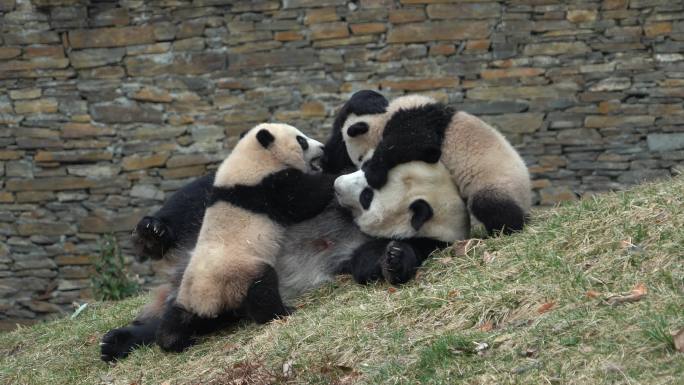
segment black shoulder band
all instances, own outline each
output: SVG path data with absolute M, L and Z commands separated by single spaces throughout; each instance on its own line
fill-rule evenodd
M 320 213 L 333 198 L 333 188 L 334 176 L 326 174 L 307 174 L 295 169 L 286 169 L 270 175 L 265 178 L 258 184 L 253 186 L 237 185 L 230 187 L 213 186 L 209 200 L 209 207 L 218 202 L 223 201 L 255 213 L 266 215 L 272 220 L 283 225 L 288 225 L 312 218 Z

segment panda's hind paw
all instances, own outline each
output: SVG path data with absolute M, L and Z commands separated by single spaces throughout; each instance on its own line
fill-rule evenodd
M 101 359 L 106 362 L 111 362 L 126 357 L 138 344 L 134 335 L 128 328 L 124 327 L 122 328 L 112 329 L 104 335 L 100 343 L 100 347 Z
M 389 242 L 381 259 L 381 268 L 383 276 L 388 283 L 395 285 L 403 284 L 414 277 L 417 269 L 418 263 L 415 252 L 409 244 L 399 241 Z

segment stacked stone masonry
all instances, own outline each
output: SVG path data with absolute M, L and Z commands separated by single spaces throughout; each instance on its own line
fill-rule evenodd
M 71 310 L 72 303 L 91 296 L 89 277 L 101 234 L 115 232 L 129 255 L 128 234 L 139 218 L 161 204 L 175 189 L 216 166 L 242 131 L 260 121 L 286 121 L 323 140 L 336 110 L 352 92 L 370 87 L 392 97 L 409 92 L 425 93 L 479 116 L 500 129 L 518 148 L 532 171 L 536 204 L 547 205 L 674 174 L 684 157 L 684 2 L 668 0 L 583 0 L 562 2 L 550 0 L 356 0 L 286 0 L 282 1 L 160 0 L 85 1 L 81 0 L 0 0 L 0 320 L 35 318 Z M 155 267 L 132 263 L 132 270 L 148 281 L 153 279 Z

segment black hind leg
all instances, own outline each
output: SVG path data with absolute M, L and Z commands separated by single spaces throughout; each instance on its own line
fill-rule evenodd
M 242 317 L 234 311 L 227 311 L 216 317 L 201 317 L 185 309 L 181 306 L 172 302 L 168 302 L 166 306 L 155 335 L 154 340 L 162 350 L 170 352 L 180 352 L 195 344 L 197 336 L 214 332 L 239 320 Z
M 132 235 L 132 240 L 138 260 L 144 260 L 148 257 L 155 259 L 161 259 L 165 252 L 173 248 L 176 242 L 176 237 L 172 228 L 159 218 L 151 216 L 146 216 L 139 221 Z
M 470 212 L 483 224 L 490 235 L 500 232 L 504 234 L 509 234 L 513 232 L 522 230 L 525 223 L 525 214 L 523 210 L 515 201 L 512 197 L 505 193 L 495 189 L 484 189 L 477 192 L 470 197 L 468 204 Z
M 202 318 L 188 311 L 181 306 L 171 302 L 167 303 L 158 329 L 156 333 L 156 341 L 162 350 L 173 352 L 180 352 L 193 345 L 196 341 L 195 336 L 195 332 L 203 322 Z
M 155 340 L 155 335 L 160 322 L 159 318 L 150 318 L 152 319 L 137 320 L 133 322 L 128 326 L 111 330 L 104 335 L 100 344 L 101 355 L 101 359 L 106 362 L 114 361 L 125 357 L 139 346 L 152 344 Z
M 275 270 L 271 265 L 266 265 L 263 273 L 252 284 L 248 290 L 247 295 L 244 301 L 244 307 L 248 317 L 258 323 L 265 323 L 276 318 L 289 315 L 291 312 L 284 304 L 278 290 L 278 278 Z

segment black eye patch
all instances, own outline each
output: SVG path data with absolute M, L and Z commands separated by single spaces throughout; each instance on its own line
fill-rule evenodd
M 352 125 L 347 129 L 347 133 L 349 137 L 355 137 L 361 135 L 369 131 L 369 126 L 367 123 L 363 122 L 359 122 Z
M 299 144 L 304 151 L 305 151 L 309 148 L 309 144 L 307 140 L 303 137 L 299 135 L 296 138 Z
M 359 201 L 364 210 L 367 210 L 370 206 L 373 199 L 374 194 L 372 189 L 371 189 L 367 187 L 361 192 L 359 199 Z

